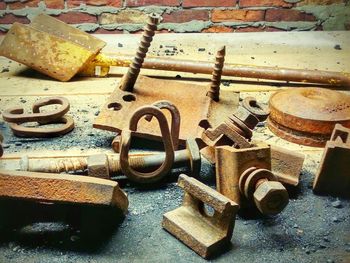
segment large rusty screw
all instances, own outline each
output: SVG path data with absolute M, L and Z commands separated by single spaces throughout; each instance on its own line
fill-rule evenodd
M 286 207 L 289 202 L 289 198 L 288 193 L 284 186 L 279 182 L 277 180 L 276 176 L 270 171 L 266 169 L 259 169 L 255 167 L 252 167 L 243 172 L 239 180 L 239 188 L 242 194 L 250 201 L 254 202 L 258 210 L 264 215 L 275 215 L 279 213 Z
M 225 53 L 225 46 L 224 46 L 220 48 L 218 52 L 217 52 L 215 65 L 212 74 L 210 89 L 207 93 L 207 94 L 211 99 L 215 101 L 219 101 L 220 89 L 221 80 L 223 65 L 224 67 Z
M 98 154 L 85 157 L 58 159 L 30 159 L 26 156 L 21 158 L 21 170 L 37 172 L 54 173 L 70 172 L 73 173 L 88 171 L 88 175 L 90 176 L 102 178 L 111 178 L 112 176 L 123 175 L 119 160 L 119 155 L 115 154 L 108 155 L 104 154 Z M 201 165 L 201 158 L 198 146 L 195 141 L 190 139 L 191 140 L 187 140 L 186 149 L 175 151 L 175 155 L 173 168 L 185 167 L 189 167 L 193 176 L 197 176 L 199 174 Z M 165 153 L 156 154 L 140 157 L 130 157 L 129 159 L 130 166 L 136 170 L 143 171 L 150 171 L 160 166 L 165 161 Z
M 153 13 L 148 16 L 147 24 L 144 28 L 144 30 L 136 55 L 133 60 L 129 67 L 128 71 L 124 77 L 120 87 L 121 90 L 126 91 L 132 92 L 133 88 L 135 84 L 141 68 L 153 38 L 155 31 L 160 20 L 160 15 Z

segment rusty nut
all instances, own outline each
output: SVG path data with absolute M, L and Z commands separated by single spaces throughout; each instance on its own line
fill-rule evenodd
M 234 116 L 240 120 L 248 127 L 252 130 L 254 129 L 259 122 L 259 121 L 256 117 L 256 116 L 251 113 L 251 112 L 246 109 L 242 107 L 238 107 L 237 111 L 234 114 Z
M 289 199 L 288 193 L 284 186 L 280 182 L 274 181 L 267 181 L 260 184 L 254 193 L 254 201 L 258 209 L 262 214 L 267 215 L 275 215 L 279 213 L 288 205 Z
M 96 155 L 92 155 L 87 158 L 88 168 L 88 175 L 93 177 L 104 178 L 110 179 L 109 172 L 108 158 L 106 154 L 94 154 Z

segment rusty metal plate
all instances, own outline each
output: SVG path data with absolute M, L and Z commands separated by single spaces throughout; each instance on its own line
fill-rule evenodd
M 62 22 L 53 18 L 47 19 L 51 29 L 49 33 L 42 31 L 43 18 L 39 17 L 38 21 L 33 24 L 36 28 L 18 23 L 14 23 L 3 40 L 0 46 L 0 55 L 16 61 L 61 81 L 68 81 L 98 53 L 104 45 L 104 42 L 92 40 L 93 37 L 86 37 L 87 34 L 81 32 L 75 28 L 71 30 L 71 26 L 63 25 L 67 27 L 58 26 L 57 33 L 53 34 L 54 22 L 62 26 Z M 58 30 L 64 28 L 67 32 Z M 82 33 L 82 37 L 78 36 Z M 90 45 L 87 43 L 91 41 Z M 84 42 L 82 39 L 85 37 Z
M 180 142 L 184 145 L 186 139 L 190 137 L 196 138 L 200 138 L 199 130 L 197 128 L 200 121 L 207 119 L 213 126 L 217 126 L 233 113 L 238 106 L 239 96 L 236 92 L 222 90 L 219 102 L 212 101 L 206 95 L 208 87 L 203 85 L 191 84 L 178 81 L 167 80 L 151 78 L 143 76 L 139 76 L 135 86 L 133 92 L 127 92 L 116 88 L 101 110 L 99 115 L 94 122 L 93 127 L 120 133 L 123 129 L 128 127 L 130 118 L 137 108 L 142 106 L 152 104 L 157 101 L 162 100 L 167 100 L 173 103 L 178 108 L 181 117 L 180 134 Z M 152 139 L 160 140 L 159 124 L 155 118 L 150 122 L 143 122 L 135 135 Z M 169 113 L 165 112 L 168 120 L 171 120 Z
M 343 197 L 350 197 L 350 176 L 349 171 L 350 149 L 350 130 L 338 124 L 337 124 L 332 134 L 331 140 L 327 142 L 321 161 L 320 165 L 317 172 L 314 180 L 313 187 L 314 192 L 324 194 L 330 194 Z
M 128 200 L 126 194 L 119 188 L 118 183 L 108 180 L 84 176 L 80 176 L 63 174 L 56 174 L 20 171 L 12 171 L 0 170 L 0 198 L 17 199 L 24 199 L 41 202 L 64 203 L 73 203 L 91 205 L 113 206 L 117 207 L 126 213 L 128 206 Z
M 331 90 L 319 88 L 301 88 L 297 89 L 289 89 L 278 92 L 271 96 L 269 103 L 270 111 L 270 116 L 268 122 L 268 126 L 276 135 L 289 141 L 305 145 L 314 146 L 324 146 L 326 142 L 330 137 L 336 123 L 340 123 L 346 127 L 350 127 L 350 96 L 343 93 Z
M 218 192 L 195 179 L 183 174 L 179 176 L 178 185 L 185 191 L 183 204 L 178 208 L 163 215 L 162 227 L 184 243 L 204 258 L 208 258 L 222 251 L 230 241 L 232 236 L 238 205 Z M 214 209 L 214 214 L 210 215 L 204 206 L 205 203 Z

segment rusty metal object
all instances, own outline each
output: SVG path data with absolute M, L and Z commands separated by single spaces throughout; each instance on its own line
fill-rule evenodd
M 220 88 L 222 71 L 224 63 L 226 50 L 224 45 L 223 47 L 221 47 L 217 53 L 216 58 L 215 65 L 212 73 L 212 77 L 209 91 L 207 92 L 207 96 L 209 96 L 212 100 L 217 101 L 219 101 L 220 93 Z
M 271 171 L 271 151 L 269 146 L 264 144 L 259 144 L 257 146 L 245 149 L 237 149 L 227 146 L 216 147 L 216 183 L 218 191 L 238 204 L 242 207 L 250 207 L 254 205 L 263 215 L 274 215 L 280 213 L 288 203 L 289 198 L 287 191 L 282 184 L 278 182 L 278 178 Z
M 44 98 L 38 101 L 33 104 L 32 109 L 33 113 L 29 113 L 25 114 L 23 108 L 17 107 L 11 108 L 4 111 L 2 115 L 4 120 L 10 122 L 10 127 L 14 134 L 15 135 L 21 137 L 52 137 L 62 135 L 67 133 L 74 129 L 74 121 L 69 115 L 65 115 L 69 110 L 70 106 L 69 102 L 66 98 L 60 97 L 47 97 L 49 98 Z M 40 112 L 40 108 L 44 106 L 51 105 L 55 105 L 56 103 L 62 106 L 57 109 L 50 112 Z M 28 122 L 38 122 L 40 126 L 36 127 L 28 127 L 21 125 Z M 48 124 L 64 124 L 59 127 L 51 128 L 42 128 L 41 125 L 45 125 Z
M 255 116 L 246 109 L 242 107 L 238 107 L 237 111 L 216 127 L 212 129 L 209 123 L 202 123 L 201 125 L 203 129 L 201 136 L 202 141 L 208 146 L 204 147 L 201 151 L 202 155 L 208 159 L 213 165 L 215 162 L 215 147 L 225 145 L 229 145 L 235 148 L 239 148 L 239 149 L 251 147 L 250 140 L 252 136 L 252 131 L 258 123 L 259 121 Z
M 53 173 L 71 172 L 76 173 L 81 173 L 87 171 L 88 175 L 90 176 L 109 179 L 114 176 L 118 176 L 123 174 L 120 164 L 120 160 L 119 155 L 115 154 L 105 155 L 107 154 L 95 154 L 87 157 L 39 159 L 30 159 L 26 156 L 22 157 L 20 163 L 21 170 L 26 171 Z M 186 143 L 186 149 L 175 151 L 174 162 L 172 168 L 180 168 L 187 167 L 191 176 L 196 177 L 199 175 L 201 164 L 201 157 L 197 143 L 192 139 L 188 139 Z M 165 154 L 163 153 L 144 156 L 131 156 L 129 160 L 131 168 L 140 171 L 146 171 L 153 170 L 160 166 L 165 161 Z
M 340 92 L 319 88 L 302 88 L 298 89 L 291 89 L 280 91 L 271 96 L 269 103 L 271 113 L 268 119 L 268 126 L 273 133 L 282 138 L 295 143 L 311 146 L 323 147 L 329 139 L 334 128 L 335 124 L 339 123 L 346 127 L 350 128 L 350 96 Z
M 126 194 L 119 188 L 118 183 L 108 180 L 83 176 L 72 176 L 64 174 L 53 174 L 22 171 L 14 171 L 0 170 L 0 198 L 27 200 L 40 202 L 61 203 L 72 203 L 90 205 L 96 205 L 117 207 L 126 213 L 128 208 L 128 199 Z
M 140 75 L 135 85 L 133 93 L 123 91 L 118 88 L 115 89 L 110 97 L 102 108 L 99 115 L 95 120 L 93 126 L 100 129 L 112 131 L 120 134 L 124 128 L 128 126 L 128 121 L 135 110 L 142 106 L 153 104 L 156 101 L 165 100 L 170 101 L 177 107 L 181 117 L 181 127 L 179 137 L 179 146 L 184 146 L 187 138 L 200 138 L 200 127 L 196 127 L 201 121 L 206 120 L 216 127 L 234 112 L 238 104 L 239 95 L 232 91 L 221 90 L 222 95 L 219 102 L 212 101 L 207 95 L 206 85 L 192 84 L 176 81 L 172 81 L 161 79 L 156 79 L 145 77 Z M 153 120 L 151 122 L 145 123 L 135 132 L 135 136 L 161 141 L 161 138 L 157 121 Z M 195 105 L 193 99 L 196 98 Z
M 298 152 L 291 151 L 283 148 L 271 145 L 271 170 L 277 177 L 279 181 L 285 184 L 296 186 L 299 184 L 299 179 L 305 157 L 305 155 Z
M 242 102 L 242 106 L 250 112 L 256 117 L 257 117 L 260 122 L 262 122 L 266 120 L 270 112 L 267 106 L 264 105 L 257 102 L 256 98 L 252 97 L 245 97 Z
M 1 133 L 0 134 L 0 158 L 3 154 L 3 145 L 2 147 L 3 139 L 4 139 Z
M 313 189 L 315 193 L 324 194 L 329 194 L 337 196 L 345 197 L 350 198 L 350 180 L 349 171 L 350 149 L 350 129 L 346 128 L 339 124 L 336 124 L 331 137 L 327 143 L 322 157 L 321 162 L 315 177 L 313 185 Z
M 154 13 L 153 13 L 148 16 L 147 24 L 144 28 L 144 31 L 135 57 L 129 67 L 128 71 L 122 80 L 120 87 L 121 90 L 126 91 L 132 92 L 138 76 L 143 62 L 152 41 L 155 31 L 160 20 L 160 16 Z
M 105 42 L 98 39 L 67 24 L 48 15 L 40 14 L 28 25 L 14 23 L 0 45 L 0 55 L 7 57 L 34 69 L 53 78 L 63 81 L 68 81 L 91 61 L 101 49 L 105 46 Z
M 184 243 L 205 259 L 220 253 L 230 242 L 233 232 L 236 213 L 238 209 L 238 205 L 213 189 L 200 182 L 183 174 L 179 176 L 178 186 L 185 190 L 182 206 L 172 211 L 168 212 L 163 215 L 162 227 Z M 213 208 L 215 214 L 211 215 L 206 209 L 205 204 Z
M 255 79 L 278 80 L 292 82 L 323 84 L 335 86 L 350 87 L 350 72 L 338 72 L 300 69 L 296 69 L 277 67 L 268 67 L 225 63 L 222 74 L 224 76 L 228 76 Z M 205 74 L 212 74 L 212 64 L 209 62 L 188 60 L 184 60 L 154 57 L 155 58 L 146 58 L 142 66 L 144 69 L 154 69 L 170 71 L 185 72 Z M 106 76 L 109 72 L 110 66 L 119 66 L 128 67 L 131 63 L 134 57 L 125 55 L 119 56 L 108 57 L 102 54 L 98 54 L 80 73 L 83 75 L 88 76 Z M 99 74 L 96 74 L 96 68 L 99 68 Z
M 123 173 L 131 180 L 138 183 L 153 183 L 162 180 L 170 171 L 174 161 L 174 149 L 172 139 L 168 125 L 167 119 L 160 109 L 154 106 L 143 106 L 134 112 L 130 120 L 129 126 L 129 130 L 123 130 L 121 135 L 120 156 L 120 163 Z M 164 150 L 166 154 L 164 162 L 159 168 L 154 171 L 146 173 L 141 172 L 137 171 L 130 166 L 128 157 L 131 141 L 132 132 L 136 132 L 139 120 L 146 115 L 152 115 L 157 119 L 161 133 L 164 146 Z
M 166 109 L 170 112 L 171 116 L 171 135 L 173 143 L 174 149 L 176 150 L 178 149 L 179 141 L 180 128 L 181 122 L 181 118 L 180 113 L 177 107 L 172 103 L 169 101 L 163 100 L 154 103 L 151 105 L 161 109 Z M 151 121 L 153 117 L 152 115 L 149 115 L 144 118 L 149 122 Z

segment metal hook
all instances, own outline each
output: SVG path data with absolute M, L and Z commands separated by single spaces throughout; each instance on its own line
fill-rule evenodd
M 178 149 L 179 141 L 180 126 L 181 120 L 180 113 L 178 109 L 172 102 L 166 100 L 162 100 L 154 103 L 151 105 L 161 109 L 167 109 L 171 114 L 172 119 L 171 122 L 171 134 L 173 142 L 174 149 L 176 150 Z M 152 120 L 153 116 L 152 115 L 148 115 L 144 118 L 149 122 Z
M 174 147 L 167 120 L 165 116 L 160 109 L 154 106 L 143 106 L 136 110 L 132 116 L 130 120 L 129 126 L 129 130 L 123 130 L 121 135 L 120 154 L 120 165 L 123 172 L 129 179 L 135 182 L 140 183 L 153 183 L 161 180 L 169 172 L 172 167 L 174 160 L 175 155 L 174 152 Z M 139 120 L 146 115 L 150 115 L 156 117 L 158 121 L 166 154 L 164 162 L 159 168 L 152 172 L 146 173 L 142 173 L 135 170 L 130 167 L 128 157 L 130 146 L 132 133 L 136 131 Z

